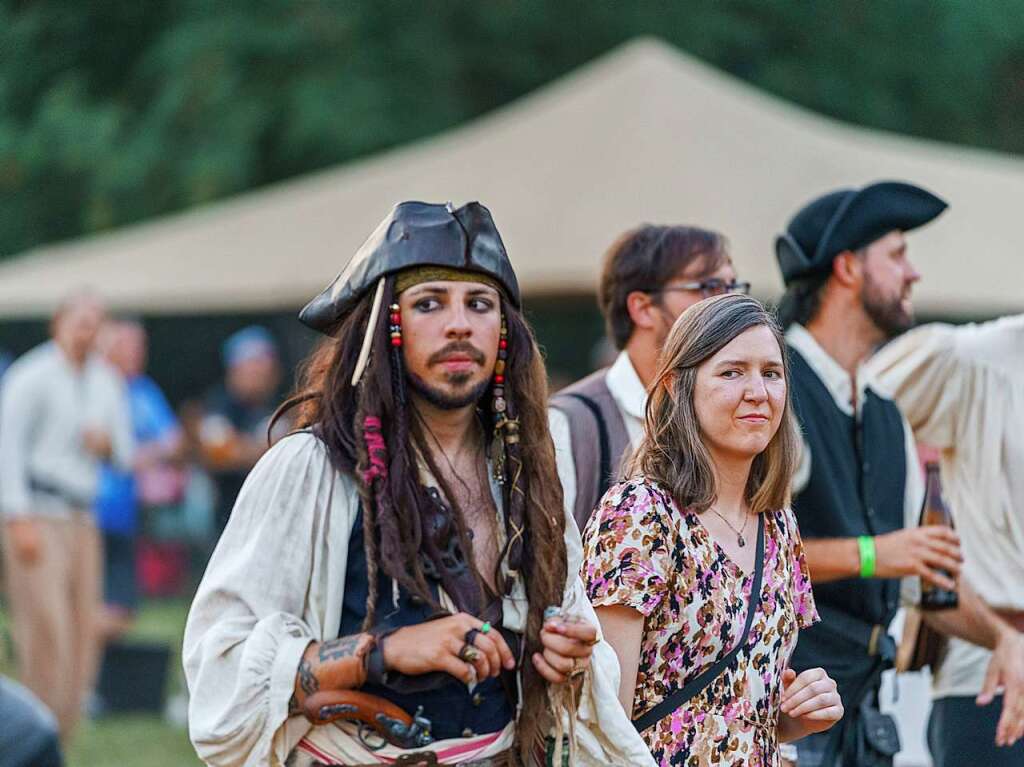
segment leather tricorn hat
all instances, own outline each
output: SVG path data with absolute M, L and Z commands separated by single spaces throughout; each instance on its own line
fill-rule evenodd
M 871 184 L 861 189 L 840 189 L 816 198 L 794 215 L 786 229 L 776 240 L 776 255 L 784 281 L 787 285 L 794 280 L 829 272 L 835 256 L 847 250 L 858 250 L 894 230 L 909 231 L 928 223 L 942 213 L 948 206 L 946 202 L 923 188 L 905 182 L 885 181 Z
M 319 332 L 329 332 L 382 277 L 411 267 L 436 266 L 481 273 L 492 278 L 503 288 L 507 299 L 518 308 L 521 300 L 518 283 L 501 238 L 488 209 L 476 201 L 456 209 L 452 205 L 408 201 L 397 204 L 354 255 L 330 285 L 301 310 L 299 320 Z

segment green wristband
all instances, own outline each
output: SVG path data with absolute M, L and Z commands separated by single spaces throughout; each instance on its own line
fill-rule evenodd
M 871 536 L 861 536 L 857 538 L 860 557 L 860 578 L 873 578 L 875 574 L 876 564 L 876 550 L 874 538 Z

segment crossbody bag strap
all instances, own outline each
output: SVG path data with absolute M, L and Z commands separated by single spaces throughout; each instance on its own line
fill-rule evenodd
M 758 524 L 758 540 L 755 558 L 755 570 L 745 625 L 740 639 L 730 652 L 705 671 L 638 718 L 633 720 L 633 724 L 638 732 L 642 732 L 676 710 L 711 684 L 725 669 L 729 667 L 746 644 L 754 618 L 760 603 L 764 564 L 764 513 L 760 513 Z

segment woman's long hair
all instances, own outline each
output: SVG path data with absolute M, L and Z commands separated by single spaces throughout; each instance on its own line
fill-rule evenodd
M 413 594 L 433 604 L 422 553 L 432 556 L 435 542 L 423 523 L 430 500 L 419 479 L 418 456 L 432 463 L 419 417 L 409 398 L 401 348 L 390 345 L 388 311 L 382 311 L 374 329 L 370 361 L 357 387 L 350 383 L 371 313 L 372 293 L 364 297 L 339 323 L 305 363 L 297 390 L 281 407 L 274 418 L 297 406 L 297 428 L 311 428 L 325 444 L 334 467 L 354 478 L 362 501 L 369 588 L 364 629 L 375 624 L 378 579 L 381 572 Z M 548 429 L 546 373 L 537 344 L 521 313 L 502 296 L 501 307 L 507 328 L 507 354 L 505 374 L 506 417 L 518 422 L 518 439 L 505 437 L 504 521 L 507 544 L 498 559 L 493 579 L 500 592 L 508 593 L 517 574 L 524 582 L 529 605 L 523 656 L 523 706 L 517 736 L 523 752 L 535 746 L 546 720 L 547 686 L 528 660 L 539 648 L 545 607 L 563 603 L 567 573 L 562 492 Z M 464 515 L 434 465 L 430 466 L 451 509 L 457 538 L 466 561 L 473 566 L 472 546 Z M 492 394 L 490 386 L 478 403 L 486 423 L 493 423 Z M 386 280 L 382 304 L 385 309 L 396 300 L 393 275 Z M 507 583 L 502 574 L 502 563 L 514 575 Z
M 715 502 L 717 495 L 712 458 L 707 448 L 694 403 L 698 367 L 746 330 L 762 326 L 770 329 L 778 343 L 783 361 L 787 392 L 781 423 L 764 451 L 754 458 L 748 478 L 745 499 L 754 513 L 776 510 L 790 505 L 791 481 L 799 460 L 800 438 L 789 395 L 790 364 L 783 336 L 776 320 L 757 300 L 744 295 L 730 294 L 707 299 L 687 309 L 675 322 L 663 347 L 660 369 L 652 385 L 645 411 L 645 434 L 627 466 L 629 475 L 642 474 L 669 490 L 679 505 L 702 513 Z

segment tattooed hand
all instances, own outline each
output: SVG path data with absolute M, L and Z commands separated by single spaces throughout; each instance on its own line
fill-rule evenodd
M 326 641 L 321 643 L 313 642 L 306 649 L 297 669 L 293 694 L 289 704 L 289 712 L 293 714 L 300 713 L 307 697 L 321 690 L 356 689 L 364 683 L 366 678 L 365 658 L 374 645 L 374 638 L 368 634 L 358 634 Z

